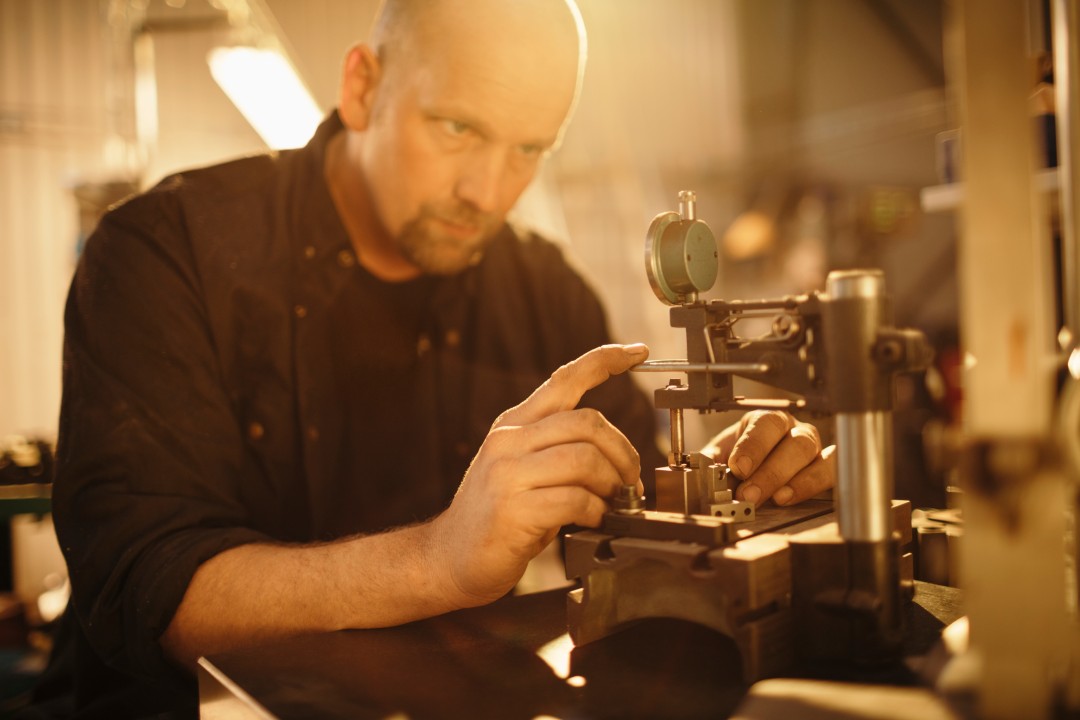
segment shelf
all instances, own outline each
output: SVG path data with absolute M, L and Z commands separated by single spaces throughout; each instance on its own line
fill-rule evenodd
M 957 209 L 964 200 L 964 183 L 954 183 L 923 188 L 920 193 L 921 206 L 924 212 L 939 212 Z M 1039 192 L 1046 193 L 1056 192 L 1059 187 L 1058 171 L 1056 167 L 1036 172 L 1035 176 L 1036 186 Z

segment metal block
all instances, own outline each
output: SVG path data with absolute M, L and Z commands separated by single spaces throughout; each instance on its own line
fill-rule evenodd
M 790 574 L 787 543 L 781 536 L 761 535 L 731 546 L 710 549 L 697 544 L 611 536 L 590 532 L 567 536 L 567 573 L 582 578 L 582 586 L 568 595 L 568 624 L 572 640 L 579 645 L 598 640 L 635 621 L 658 617 L 682 619 L 705 625 L 732 638 L 738 648 L 742 661 L 744 679 L 749 681 L 781 672 L 791 664 L 791 626 L 789 600 Z
M 656 510 L 665 512 L 689 514 L 699 512 L 698 504 L 703 488 L 699 487 L 699 476 L 689 467 L 662 467 L 655 470 L 656 487 Z

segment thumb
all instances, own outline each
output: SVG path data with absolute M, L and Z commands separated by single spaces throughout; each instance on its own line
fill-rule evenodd
M 573 409 L 587 391 L 599 385 L 614 375 L 620 374 L 648 358 L 648 348 L 643 344 L 626 345 L 607 345 L 595 348 L 560 368 L 524 401 L 501 415 L 492 427 L 517 426 L 531 424 L 556 413 Z

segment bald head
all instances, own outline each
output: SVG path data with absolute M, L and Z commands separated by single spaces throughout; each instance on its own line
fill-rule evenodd
M 477 260 L 552 148 L 557 147 L 578 94 L 584 62 L 584 33 L 574 0 L 384 0 L 368 43 L 352 47 L 346 58 L 338 112 L 348 132 L 343 146 L 340 178 L 330 180 L 350 197 L 338 204 L 353 218 L 361 263 L 384 279 L 412 277 L 417 273 L 455 274 Z
M 572 94 L 571 107 L 579 94 L 586 56 L 586 36 L 579 12 L 573 0 L 382 0 L 369 41 L 378 54 L 387 84 L 395 84 L 403 77 L 452 60 L 476 67 L 488 66 L 505 74 L 504 82 L 525 82 L 538 75 L 568 79 Z

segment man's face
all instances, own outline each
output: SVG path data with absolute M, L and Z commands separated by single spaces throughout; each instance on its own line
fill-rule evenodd
M 435 43 L 442 46 L 418 59 L 403 57 L 392 58 L 378 87 L 370 124 L 364 133 L 361 162 L 376 216 L 387 236 L 402 255 L 426 274 L 453 274 L 468 266 L 494 235 L 556 141 L 572 100 L 576 75 L 576 56 L 571 64 L 564 58 L 541 62 L 512 42 L 474 43 L 444 39 Z

